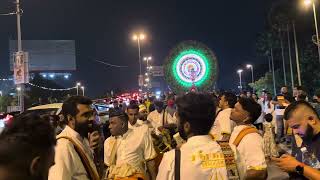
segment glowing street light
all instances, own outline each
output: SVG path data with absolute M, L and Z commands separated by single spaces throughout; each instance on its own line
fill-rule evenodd
M 132 38 L 134 41 L 138 39 L 138 36 L 137 35 L 133 35 L 133 38 Z
M 240 82 L 240 88 L 242 92 L 242 77 L 241 76 L 243 71 L 244 70 L 240 69 L 238 70 L 237 71 L 238 75 L 239 73 L 239 81 L 240 79 L 239 84 Z
M 318 53 L 319 62 L 320 64 L 320 45 L 319 34 L 318 29 L 317 16 L 315 4 L 315 0 L 304 0 L 304 5 L 307 7 L 311 6 L 312 3 L 314 18 L 314 22 L 316 34 L 316 40 L 313 40 L 316 42 L 313 42 L 317 45 L 318 49 Z
M 139 37 L 141 40 L 145 39 L 145 35 L 144 34 L 140 34 Z
M 253 66 L 251 64 L 247 64 L 246 67 L 246 68 L 251 70 L 252 83 L 254 83 L 254 77 L 253 70 Z
M 312 4 L 312 0 L 304 0 L 304 5 L 306 6 L 310 6 Z
M 17 96 L 20 97 L 22 93 L 22 91 L 21 93 L 22 89 L 21 86 L 19 86 L 16 88 L 17 92 Z M 20 99 L 22 98 L 18 98 L 18 102 L 17 102 L 19 107 L 22 109 L 22 105 L 23 101 Z
M 140 41 L 145 39 L 146 38 L 145 34 L 141 33 L 137 34 L 134 34 L 132 38 L 134 41 L 137 41 L 138 48 L 139 54 L 139 71 L 140 69 L 139 73 L 140 71 L 139 75 L 139 79 L 142 75 L 142 71 L 141 60 L 141 52 Z M 139 84 L 140 88 L 142 89 L 143 84 Z
M 144 61 L 148 61 L 147 62 L 153 59 L 152 58 L 151 56 L 148 57 L 144 57 Z
M 85 94 L 85 93 L 84 90 L 85 92 L 84 88 L 85 90 L 84 86 L 81 86 L 82 92 L 83 97 Z
M 152 59 L 152 57 L 150 56 L 148 57 L 144 57 L 143 60 L 147 62 L 147 67 L 146 65 L 147 71 L 148 74 L 150 69 L 149 66 L 149 61 L 153 60 Z
M 81 83 L 79 81 L 77 84 L 76 82 L 77 95 L 79 95 L 79 88 L 81 85 Z

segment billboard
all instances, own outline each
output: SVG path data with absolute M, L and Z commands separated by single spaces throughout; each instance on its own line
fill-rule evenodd
M 23 51 L 28 52 L 29 66 L 29 72 L 40 71 L 71 71 L 76 70 L 75 40 L 23 40 L 22 43 Z M 17 50 L 17 40 L 9 40 L 10 60 L 10 68 L 12 72 L 14 69 L 13 65 L 14 55 Z

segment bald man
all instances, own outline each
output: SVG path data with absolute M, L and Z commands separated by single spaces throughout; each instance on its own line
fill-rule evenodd
M 284 118 L 292 129 L 294 134 L 297 135 L 303 139 L 302 147 L 306 147 L 308 151 L 314 154 L 320 162 L 320 123 L 319 116 L 314 109 L 308 102 L 304 101 L 298 101 L 289 105 L 285 111 Z M 297 159 L 289 155 L 284 155 L 279 158 L 274 159 L 279 167 L 283 170 L 289 173 L 292 178 L 304 179 L 304 177 L 313 179 L 316 177 L 318 177 L 314 179 L 319 179 L 320 176 L 311 176 L 309 174 L 312 169 L 314 169 L 313 175 L 319 175 L 318 170 L 317 172 L 318 167 L 311 167 L 306 165 L 302 163 L 302 157 L 301 152 L 299 148 L 293 148 L 293 156 L 297 157 Z

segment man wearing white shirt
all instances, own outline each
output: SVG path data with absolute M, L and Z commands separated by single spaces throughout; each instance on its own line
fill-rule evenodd
M 110 123 L 109 128 L 112 136 L 107 139 L 104 144 L 104 161 L 108 168 L 106 178 L 112 179 L 119 178 L 140 178 L 145 179 L 148 177 L 147 172 L 148 172 L 152 180 L 156 178 L 156 171 L 155 166 L 154 159 L 157 155 L 154 148 L 150 133 L 147 126 L 143 126 L 137 127 L 130 129 L 128 127 L 128 115 L 120 110 L 110 109 Z
M 210 132 L 211 135 L 217 140 L 229 140 L 231 134 L 235 126 L 235 122 L 233 122 L 230 118 L 231 111 L 234 106 L 237 102 L 237 98 L 235 94 L 229 92 L 225 92 L 221 97 L 220 101 L 219 102 L 219 106 L 221 109 L 218 113 L 213 126 Z
M 236 160 L 241 180 L 251 179 L 258 180 L 263 180 L 267 178 L 267 173 L 266 169 L 267 167 L 264 153 L 263 144 L 263 140 L 257 129 L 252 125 L 259 117 L 261 113 L 261 106 L 251 98 L 240 98 L 234 109 L 232 111 L 230 117 L 237 125 L 234 129 L 231 135 L 229 143 L 232 148 L 236 154 Z
M 172 180 L 176 179 L 187 180 L 218 179 L 225 180 L 231 178 L 227 175 L 237 178 L 233 176 L 238 173 L 228 173 L 231 171 L 227 171 L 226 163 L 222 149 L 222 147 L 208 135 L 213 121 L 215 118 L 215 105 L 210 95 L 191 93 L 189 93 L 177 99 L 177 113 L 179 132 L 180 136 L 187 141 L 186 143 L 181 146 L 180 150 L 172 150 L 164 154 L 163 158 L 159 167 L 159 171 L 157 176 L 157 180 Z M 229 162 L 232 161 L 230 155 Z M 231 149 L 231 155 L 233 154 Z
M 139 127 L 143 125 L 147 126 L 142 120 L 138 119 L 139 115 L 139 106 L 135 104 L 130 104 L 127 108 L 126 114 L 127 113 L 129 119 L 128 126 L 129 129 L 133 129 Z
M 86 97 L 80 96 L 72 96 L 66 100 L 63 104 L 62 108 L 62 112 L 67 121 L 67 125 L 63 131 L 57 136 L 57 141 L 55 159 L 55 165 L 51 167 L 49 174 L 49 180 L 68 180 L 72 179 L 77 180 L 86 180 L 90 179 L 96 180 L 100 179 L 95 164 L 94 165 L 93 149 L 97 148 L 100 137 L 98 132 L 96 131 L 90 134 L 90 144 L 88 138 L 89 130 L 93 125 L 94 116 L 94 112 L 91 107 L 92 101 Z
M 169 113 L 164 109 L 164 103 L 161 101 L 157 101 L 156 100 L 155 105 L 156 110 L 153 111 L 148 115 L 147 120 L 149 120 L 154 128 L 157 135 L 160 134 L 159 128 L 162 127 L 169 127 L 174 125 L 177 124 L 176 119 L 176 118 Z

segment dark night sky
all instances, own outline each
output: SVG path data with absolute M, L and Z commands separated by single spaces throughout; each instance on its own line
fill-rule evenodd
M 24 12 L 22 20 L 23 39 L 76 39 L 77 70 L 73 77 L 80 80 L 86 85 L 91 96 L 100 95 L 108 89 L 117 87 L 130 89 L 135 87 L 137 83 L 138 66 L 137 59 L 138 54 L 136 45 L 131 39 L 132 33 L 140 29 L 144 29 L 148 36 L 142 47 L 142 54 L 147 55 L 152 54 L 156 64 L 160 65 L 168 54 L 171 48 L 181 41 L 186 40 L 196 40 L 204 43 L 214 51 L 219 61 L 220 74 L 218 85 L 222 88 L 235 88 L 239 80 L 235 71 L 240 65 L 249 62 L 257 64 L 262 63 L 263 59 L 255 57 L 254 48 L 255 40 L 258 33 L 264 30 L 266 23 L 266 18 L 271 2 L 266 0 L 229 1 L 225 0 L 190 1 L 186 0 L 181 1 L 167 0 L 76 0 L 22 0 Z M 15 17 L 0 16 L 0 77 L 9 75 L 9 70 L 8 38 L 16 38 Z M 131 66 L 125 69 L 113 69 L 91 61 L 95 59 L 101 60 L 111 63 Z M 11 0 L 0 0 L 0 12 L 8 12 L 15 7 Z

